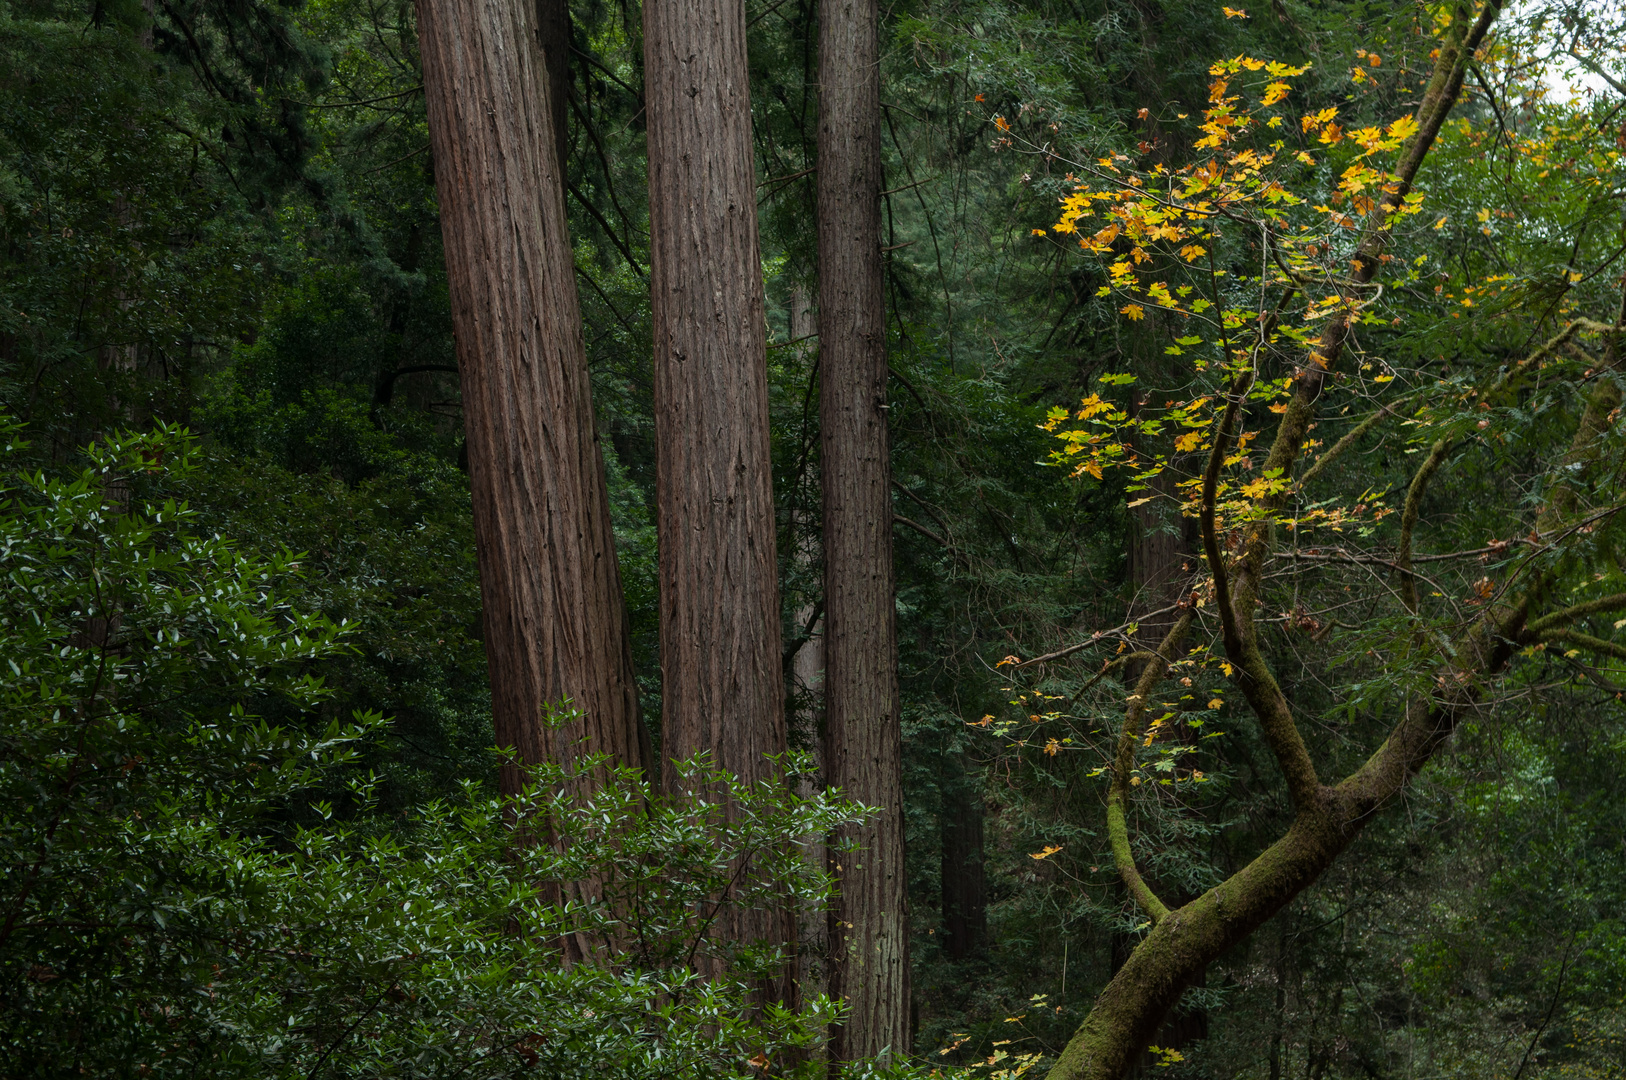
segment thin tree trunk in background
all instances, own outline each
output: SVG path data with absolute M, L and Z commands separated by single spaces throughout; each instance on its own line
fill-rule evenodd
M 983 850 L 984 810 L 980 786 L 962 773 L 945 793 L 940 820 L 941 848 L 940 883 L 945 953 L 954 961 L 967 959 L 981 949 L 986 933 L 986 881 Z
M 818 218 L 821 456 L 825 574 L 827 781 L 861 804 L 880 807 L 877 817 L 846 832 L 862 849 L 838 858 L 839 897 L 831 919 L 830 990 L 849 1002 L 849 1022 L 833 1032 L 832 1053 L 840 1061 L 908 1051 L 910 1042 L 908 932 L 901 787 L 901 758 L 887 405 L 887 363 L 880 203 L 881 181 L 878 10 L 875 0 L 822 0 L 819 15 Z
M 1180 496 L 1170 472 L 1162 472 L 1152 479 L 1148 490 L 1130 494 L 1133 502 L 1151 494 L 1153 500 L 1130 508 L 1131 528 L 1128 549 L 1128 566 L 1135 599 L 1129 614 L 1140 619 L 1138 635 L 1144 649 L 1156 649 L 1176 620 L 1177 613 L 1149 614 L 1176 603 L 1189 576 L 1198 542 L 1195 520 L 1185 517 L 1177 510 Z M 1146 392 L 1138 389 L 1131 392 L 1130 415 L 1138 415 Z M 1138 678 L 1138 666 L 1130 678 Z M 1142 367 L 1155 367 L 1156 360 Z
M 570 86 L 570 54 L 572 27 L 568 0 L 536 0 L 537 38 L 546 67 L 548 90 L 547 101 L 561 182 L 567 179 L 569 140 L 567 117 Z
M 807 797 L 825 789 L 824 670 L 825 666 L 823 618 L 819 605 L 811 602 L 794 611 L 792 625 L 796 628 L 807 627 L 810 635 L 791 658 L 792 692 L 796 707 L 789 719 L 789 745 L 809 753 L 813 760 L 814 773 L 800 782 L 798 793 Z M 804 1002 L 828 991 L 828 912 L 822 904 L 801 909 L 797 921 L 799 999 Z M 797 359 L 810 366 L 815 362 L 817 325 L 814 307 L 807 288 L 797 285 L 792 292 L 789 316 L 790 339 L 800 342 Z M 820 563 L 819 544 L 803 516 L 792 513 L 793 555 L 801 571 L 810 577 Z M 828 849 L 821 836 L 808 843 L 805 854 L 811 866 L 822 873 L 827 867 Z
M 635 682 L 602 460 L 596 437 L 587 366 L 543 61 L 532 5 L 496 0 L 419 0 L 418 23 L 461 385 L 496 739 L 526 762 L 571 760 L 577 740 L 626 764 L 642 766 Z M 556 733 L 542 725 L 543 706 L 569 698 L 582 718 Z M 513 792 L 520 777 L 505 768 L 501 787 Z
M 662 754 L 668 789 L 678 784 L 672 762 L 708 750 L 717 766 L 752 782 L 773 778 L 778 770 L 765 756 L 785 750 L 784 683 L 770 455 L 766 347 L 743 0 L 648 0 L 643 9 L 648 146 L 663 711 Z M 794 912 L 728 910 L 716 932 L 720 942 L 784 944 L 793 936 Z M 775 979 L 762 992 L 781 1001 L 793 990 L 788 981 Z

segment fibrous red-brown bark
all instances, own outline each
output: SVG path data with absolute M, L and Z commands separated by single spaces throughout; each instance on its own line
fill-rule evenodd
M 825 598 L 827 772 L 829 783 L 879 814 L 845 832 L 861 846 L 856 852 L 835 855 L 839 893 L 830 924 L 830 993 L 846 998 L 850 1011 L 848 1022 L 832 1034 L 835 1058 L 854 1059 L 909 1050 L 908 926 L 904 860 L 887 396 L 888 374 L 881 237 L 881 179 L 878 17 L 876 0 L 822 0 L 819 17 L 818 215 L 821 461 Z
M 746 24 L 743 0 L 650 0 L 643 6 L 648 145 L 663 710 L 662 750 L 668 787 L 678 782 L 671 762 L 706 751 L 717 766 L 750 782 L 776 777 L 776 769 L 766 756 L 785 750 L 784 687 L 769 440 L 766 345 L 746 56 Z M 792 913 L 730 910 L 718 930 L 722 941 L 783 943 L 791 936 Z M 788 983 L 763 988 L 770 998 L 789 994 Z
M 534 5 L 507 0 L 420 0 L 418 23 L 462 392 L 496 738 L 526 761 L 571 761 L 580 740 L 587 751 L 608 753 L 623 764 L 642 765 L 636 691 L 601 453 L 597 442 L 559 165 Z M 559 732 L 543 725 L 544 706 L 567 699 L 582 715 Z M 505 769 L 503 787 L 513 789 L 518 773 Z

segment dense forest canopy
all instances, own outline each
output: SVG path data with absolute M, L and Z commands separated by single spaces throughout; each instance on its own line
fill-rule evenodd
M 1412 3 L 1276 0 L 1244 9 L 1193 0 L 289 0 L 0 0 L 0 1073 L 9 1076 L 767 1076 L 1601 1078 L 1626 1075 L 1626 567 L 1626 11 L 1612 0 Z

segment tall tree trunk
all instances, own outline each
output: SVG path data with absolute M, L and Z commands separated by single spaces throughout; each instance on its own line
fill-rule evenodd
M 509 0 L 419 0 L 418 23 L 462 393 L 496 739 L 526 762 L 571 760 L 578 739 L 626 764 L 643 766 L 632 659 L 602 460 L 597 441 L 565 208 L 534 6 Z M 542 724 L 544 706 L 569 698 L 582 717 L 557 732 Z M 514 791 L 519 775 L 505 768 L 501 786 Z
M 668 788 L 678 785 L 673 762 L 708 750 L 717 766 L 752 782 L 774 777 L 776 767 L 764 756 L 785 750 L 784 685 L 770 453 L 763 287 L 761 277 L 743 0 L 647 0 L 644 9 L 650 198 L 651 268 L 663 695 L 662 751 Z M 794 913 L 730 910 L 717 930 L 721 941 L 782 943 L 793 933 Z M 773 980 L 762 992 L 780 1000 L 792 990 L 788 983 Z
M 841 1061 L 909 1050 L 908 939 L 904 859 L 887 398 L 888 375 L 881 238 L 881 178 L 878 11 L 875 0 L 823 0 L 819 15 L 818 247 L 823 520 L 825 576 L 827 772 L 830 783 L 865 805 L 881 807 L 875 819 L 847 831 L 862 849 L 840 858 L 839 895 L 831 923 L 831 992 L 847 998 L 851 1018 L 833 1037 L 833 1053 Z

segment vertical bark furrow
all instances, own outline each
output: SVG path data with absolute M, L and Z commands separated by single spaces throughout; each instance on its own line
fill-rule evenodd
M 819 21 L 818 225 L 821 434 L 825 579 L 827 764 L 830 782 L 856 800 L 881 809 L 875 819 L 849 831 L 862 850 L 839 857 L 839 898 L 831 920 L 831 992 L 847 998 L 851 1019 L 835 1034 L 833 1052 L 841 1060 L 909 1050 L 909 984 L 892 546 L 884 282 L 881 246 L 881 178 L 878 18 L 876 0 L 824 0 Z

